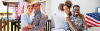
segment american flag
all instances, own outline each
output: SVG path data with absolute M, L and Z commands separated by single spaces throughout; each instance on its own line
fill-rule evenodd
M 42 12 L 47 13 L 45 12 L 46 2 L 42 2 L 44 3 L 41 3 Z
M 18 16 L 20 17 L 21 14 L 24 6 L 26 4 L 21 0 L 19 0 L 18 3 Z
M 93 13 L 87 13 L 85 19 L 87 23 L 88 27 L 100 27 L 100 13 L 95 12 Z

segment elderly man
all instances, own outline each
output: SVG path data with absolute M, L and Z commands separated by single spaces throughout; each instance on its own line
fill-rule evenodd
M 35 24 L 35 27 L 33 28 L 23 28 L 23 31 L 44 31 L 45 25 L 46 27 L 46 22 L 48 21 L 48 17 L 42 13 L 41 14 L 40 7 L 40 2 L 34 2 L 33 4 L 33 8 L 35 11 L 34 12 L 35 16 L 34 14 L 34 19 L 31 20 L 33 20 L 32 23 L 29 23 L 34 26 Z

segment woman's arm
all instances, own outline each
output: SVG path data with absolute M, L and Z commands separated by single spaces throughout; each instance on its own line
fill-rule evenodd
M 25 27 L 30 28 L 34 28 L 36 26 L 32 25 L 34 26 L 30 25 L 29 24 L 27 20 L 27 16 L 24 14 L 22 14 L 21 17 L 21 23 L 25 25 Z
M 29 24 L 25 27 L 30 28 L 34 28 L 35 26 L 36 25 L 32 26 L 34 25 L 29 25 Z
M 85 15 L 79 14 L 82 18 L 83 22 L 83 25 L 86 29 L 87 27 L 84 16 Z
M 73 25 L 69 17 L 67 17 L 65 18 L 68 23 L 73 30 L 76 31 L 76 30 Z

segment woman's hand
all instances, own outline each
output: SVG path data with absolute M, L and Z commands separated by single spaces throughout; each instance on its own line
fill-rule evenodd
M 28 25 L 25 27 L 30 28 L 34 28 L 36 26 L 34 25 Z
M 29 28 L 22 28 L 23 31 L 29 31 Z
M 86 29 L 87 27 L 86 22 L 84 16 L 85 15 L 79 14 L 82 18 L 83 22 L 83 25 Z
M 83 26 L 86 28 L 87 28 L 87 25 L 84 24 Z
M 76 31 L 78 30 L 73 30 Z

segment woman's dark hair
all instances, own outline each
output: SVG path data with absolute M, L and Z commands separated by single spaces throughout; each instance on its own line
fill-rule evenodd
M 65 1 L 65 5 L 69 7 L 70 9 L 72 6 L 72 2 L 70 0 L 66 0 L 68 1 Z
M 74 5 L 73 8 L 74 10 L 74 7 L 79 7 L 80 9 L 80 6 L 76 5 Z
M 73 14 L 71 12 L 67 15 L 71 16 Z
M 62 11 L 64 11 L 63 6 L 65 5 L 62 3 L 60 3 L 58 9 Z
M 27 8 L 30 6 L 34 7 L 32 5 L 28 5 Z
M 72 6 L 72 2 L 70 0 L 66 0 L 68 1 L 65 1 L 65 5 L 64 3 L 60 3 L 58 9 L 62 11 L 64 11 L 63 6 L 68 6 L 68 8 L 71 8 Z

